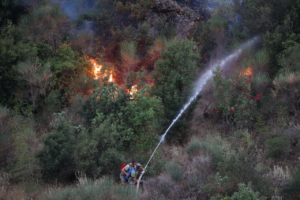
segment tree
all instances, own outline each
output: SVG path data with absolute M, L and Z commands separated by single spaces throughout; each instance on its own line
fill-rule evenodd
M 53 181 L 56 179 L 64 180 L 70 176 L 74 173 L 74 153 L 75 131 L 76 129 L 72 126 L 61 116 L 57 121 L 57 126 L 54 131 L 50 133 L 45 135 L 43 139 L 44 147 L 37 155 L 42 165 L 42 170 L 43 176 L 46 180 Z
M 0 57 L 0 74 L 1 72 L 0 81 L 0 91 L 1 89 L 0 98 L 0 103 L 7 106 L 11 107 L 17 102 L 14 98 L 15 92 L 17 87 L 21 84 L 17 79 L 17 71 L 14 66 L 19 62 L 23 62 L 29 58 L 39 58 L 43 60 L 47 57 L 52 54 L 52 50 L 48 45 L 41 43 L 35 43 L 23 40 L 22 39 L 19 29 L 10 22 L 6 26 L 1 29 L 0 46 L 1 46 Z
M 291 4 L 292 0 L 284 1 L 286 0 L 246 0 L 242 2 L 238 0 L 234 0 L 234 9 L 237 14 L 241 17 L 241 21 L 245 28 L 251 33 L 257 34 L 269 32 L 274 31 L 277 26 L 281 23 L 288 8 Z
M 23 11 L 24 13 L 25 9 L 26 8 L 21 5 L 20 4 L 20 0 L 7 0 L 5 1 L 1 1 L 0 4 L 0 27 L 3 27 L 9 20 L 14 22 L 13 23 L 15 24 L 19 18 Z
M 47 63 L 43 65 L 37 60 L 35 61 L 29 60 L 28 60 L 24 62 L 20 62 L 17 66 L 16 69 L 19 74 L 18 80 L 24 80 L 29 87 L 29 91 L 21 92 L 25 96 L 29 98 L 33 105 L 34 107 L 35 105 L 37 100 L 40 95 L 44 95 L 46 94 L 46 90 L 50 82 L 50 79 L 52 75 L 50 71 L 50 65 L 51 64 Z
M 121 48 L 120 50 L 121 58 L 122 72 L 124 81 L 129 74 L 129 73 L 135 70 L 139 61 L 139 59 L 136 53 L 135 44 L 134 42 L 124 42 L 122 43 L 121 44 Z
M 198 70 L 197 63 L 199 60 L 199 56 L 196 51 L 193 51 L 193 47 L 195 46 L 195 42 L 185 39 L 182 41 L 177 40 L 179 39 L 174 39 L 167 43 L 165 49 L 162 51 L 160 60 L 155 63 L 155 69 L 152 73 L 154 80 L 154 84 L 152 92 L 155 95 L 161 98 L 164 106 L 165 106 L 165 114 L 168 119 L 172 119 L 177 113 L 179 109 L 182 105 L 188 96 L 190 87 L 193 81 L 197 75 Z
M 22 182 L 28 186 L 34 186 L 39 183 L 38 182 L 41 176 L 40 168 L 38 164 L 38 160 L 34 157 L 34 154 L 30 151 L 28 141 L 30 137 L 26 133 L 22 132 L 21 132 L 16 135 L 15 142 L 16 149 L 15 152 L 15 158 L 16 162 L 11 172 L 14 178 L 21 180 Z M 33 130 L 28 130 L 31 131 Z
M 99 79 L 100 82 L 96 88 L 92 88 L 92 93 L 85 99 L 82 94 L 77 97 L 77 103 L 73 106 L 79 108 L 78 112 L 84 117 L 87 126 L 91 126 L 97 124 L 96 127 L 100 126 L 104 121 L 109 119 L 111 123 L 115 126 L 124 145 L 136 149 L 138 144 L 142 146 L 140 151 L 151 148 L 156 138 L 156 127 L 152 125 L 155 120 L 159 121 L 162 117 L 162 113 L 163 111 L 160 98 L 154 96 L 150 96 L 150 87 L 144 84 L 144 87 L 140 86 L 135 94 L 127 94 L 123 88 L 119 88 L 115 83 L 109 83 L 107 78 Z
M 57 4 L 52 5 L 50 4 L 46 4 L 35 8 L 28 15 L 21 18 L 19 26 L 22 32 L 25 37 L 32 41 L 37 41 L 45 43 L 51 45 L 55 51 L 60 45 L 61 45 L 64 37 L 68 35 L 69 29 L 68 23 L 68 19 L 64 13 L 61 9 Z
M 78 144 L 76 149 L 76 153 L 77 169 L 81 171 L 82 170 L 90 177 L 98 177 L 102 175 L 112 175 L 116 174 L 119 170 L 119 166 L 122 160 L 122 154 L 118 150 L 122 144 L 122 140 L 120 140 L 120 135 L 117 130 L 116 127 L 110 119 L 107 119 L 97 127 L 97 126 L 93 129 L 91 133 L 86 130 L 82 132 L 79 136 Z
M 277 73 L 280 68 L 278 61 L 284 56 L 286 50 L 291 47 L 295 45 L 299 44 L 300 40 L 299 33 L 299 19 L 300 1 L 288 0 L 246 0 L 242 2 L 238 0 L 234 0 L 234 7 L 236 12 L 241 18 L 242 23 L 247 32 L 251 34 L 262 34 L 264 39 L 264 46 L 267 48 L 271 58 L 271 62 L 273 65 L 271 73 L 273 74 Z
M 220 59 L 222 54 L 224 39 L 224 34 L 226 29 L 227 23 L 227 22 L 218 16 L 217 15 L 213 15 L 209 22 L 209 25 L 212 32 L 215 38 L 215 39 L 217 46 L 216 50 L 217 58 L 218 59 Z

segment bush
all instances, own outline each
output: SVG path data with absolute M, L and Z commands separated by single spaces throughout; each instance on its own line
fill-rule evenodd
M 68 18 L 57 4 L 52 5 L 44 5 L 37 7 L 30 12 L 29 15 L 22 17 L 20 21 L 20 28 L 23 32 L 24 36 L 31 40 L 36 41 L 42 42 L 48 44 L 52 46 L 55 51 L 62 42 L 63 38 L 68 35 L 69 29 L 68 22 Z
M 157 176 L 161 173 L 164 168 L 165 168 L 166 163 L 167 162 L 163 159 L 159 160 L 155 160 L 157 161 L 155 163 L 148 166 L 147 169 L 147 173 L 142 177 L 145 178 L 150 177 Z M 147 154 L 147 159 L 149 159 L 149 157 Z M 146 163 L 148 161 L 144 159 Z M 140 160 L 139 158 L 138 160 Z
M 199 60 L 199 54 L 195 51 L 192 50 L 196 43 L 187 39 L 181 41 L 177 39 L 174 39 L 167 43 L 164 49 L 161 54 L 161 59 L 155 63 L 155 69 L 151 74 L 154 79 L 153 94 L 161 98 L 164 106 L 165 106 L 165 113 L 167 118 L 171 120 L 177 113 L 188 95 L 189 89 L 194 79 L 196 78 L 198 69 L 197 64 Z
M 249 182 L 253 183 L 253 189 L 259 192 L 265 196 L 271 196 L 272 191 L 271 190 L 271 181 L 263 176 L 267 171 L 265 170 L 259 170 L 258 167 L 257 157 L 257 153 L 254 146 L 250 146 L 247 150 L 238 150 L 238 146 L 234 151 L 229 153 L 224 157 L 223 162 L 219 163 L 218 170 L 222 176 L 227 176 L 229 180 L 227 186 L 227 190 L 228 194 L 232 194 L 236 191 L 238 183 L 245 183 Z
M 277 137 L 271 138 L 266 140 L 266 144 L 268 148 L 268 152 L 267 156 L 269 157 L 276 158 L 282 158 L 289 149 L 289 143 L 290 145 L 289 137 L 285 136 L 279 136 Z
M 300 73 L 299 69 L 287 69 L 289 68 L 279 71 L 279 72 L 275 77 L 273 83 L 275 87 L 273 91 L 272 90 L 273 97 L 286 107 L 287 107 L 287 111 L 296 115 L 299 113 L 299 108 L 300 103 L 299 99 L 300 91 L 299 89 L 300 85 Z
M 264 197 L 259 197 L 259 192 L 254 192 L 251 188 L 251 183 L 248 183 L 248 186 L 242 183 L 241 183 L 239 184 L 238 185 L 239 191 L 234 193 L 231 197 L 232 198 L 227 198 L 229 197 L 222 198 L 222 200 L 265 200 L 268 198 Z
M 166 166 L 166 170 L 167 172 L 173 180 L 177 182 L 180 181 L 183 175 L 183 172 L 181 168 L 178 164 L 174 163 L 167 163 Z
M 95 93 L 90 95 L 86 100 L 83 95 L 79 98 L 76 107 L 79 107 L 79 112 L 85 119 L 87 125 L 94 128 L 102 124 L 105 120 L 109 120 L 115 126 L 124 147 L 128 147 L 129 146 L 138 153 L 143 153 L 148 150 L 153 148 L 156 144 L 157 135 L 156 134 L 158 128 L 155 123 L 159 124 L 163 114 L 163 108 L 161 104 L 161 99 L 157 97 L 149 95 L 150 87 L 146 85 L 138 91 L 132 95 L 126 93 L 123 88 L 118 87 L 115 83 L 108 83 L 105 79 L 100 81 L 100 86 L 94 89 Z
M 191 141 L 188 145 L 185 150 L 187 154 L 191 155 L 195 155 L 197 153 L 201 150 L 201 146 L 199 141 Z
M 60 180 L 64 180 L 68 178 L 74 174 L 74 156 L 75 128 L 68 123 L 66 121 L 63 117 L 60 117 L 57 122 L 58 123 L 56 128 L 52 133 L 46 134 L 43 140 L 44 146 L 42 150 L 37 154 L 37 156 L 42 164 L 42 170 L 43 176 L 46 180 L 50 181 L 54 181 L 56 179 Z
M 64 200 L 68 199 L 77 200 L 81 200 L 85 199 L 92 200 L 111 199 L 116 200 L 130 200 L 135 199 L 139 196 L 134 188 L 124 187 L 120 185 L 115 184 L 113 180 L 108 177 L 99 180 L 93 181 L 86 179 L 81 180 L 77 187 L 74 188 L 70 187 L 64 188 L 66 189 L 53 190 L 47 195 L 46 200 Z
M 165 175 L 161 175 L 151 178 L 147 179 L 147 180 L 145 183 L 145 187 L 147 190 L 147 198 L 144 198 L 148 200 L 157 199 L 180 199 L 180 190 L 181 188 L 172 181 L 169 176 Z
M 214 77 L 213 76 L 214 88 L 214 96 L 216 97 L 217 103 L 214 112 L 218 113 L 220 111 L 222 114 L 222 116 L 227 123 L 231 125 L 236 125 L 240 129 L 247 126 L 252 118 L 252 113 L 256 105 L 256 101 L 260 100 L 262 94 L 256 94 L 256 97 L 252 96 L 251 91 L 251 84 L 253 76 L 251 75 L 244 75 L 240 78 L 235 81 L 226 78 L 223 74 L 223 69 L 222 71 L 219 65 L 215 71 L 213 71 Z
M 50 82 L 50 79 L 52 75 L 50 71 L 50 65 L 51 64 L 47 63 L 43 65 L 40 63 L 38 59 L 34 60 L 28 60 L 24 62 L 19 62 L 16 68 L 16 69 L 19 74 L 18 80 L 25 81 L 25 82 L 28 86 L 28 90 L 27 88 L 21 88 L 24 90 L 19 92 L 24 95 L 21 95 L 29 98 L 27 99 L 32 102 L 33 106 L 35 106 L 36 102 L 37 101 L 39 96 L 44 95 L 46 94 L 46 90 Z
M 5 136 L 7 133 L 9 128 L 9 124 L 10 110 L 6 107 L 0 105 L 0 146 L 4 144 L 5 142 L 5 140 L 3 140 L 3 143 L 1 138 L 5 137 Z
M 20 180 L 24 184 L 26 184 L 26 187 L 31 187 L 37 186 L 38 182 L 41 177 L 40 169 L 38 161 L 34 156 L 33 152 L 30 151 L 28 141 L 29 143 L 30 136 L 32 136 L 32 130 L 28 129 L 30 130 L 25 130 L 17 134 L 15 140 L 15 163 L 11 172 L 12 175 L 15 180 Z
M 76 153 L 77 169 L 86 173 L 90 177 L 98 177 L 105 174 L 114 175 L 118 175 L 119 170 L 122 159 L 122 154 L 116 150 L 121 149 L 122 141 L 120 135 L 117 131 L 116 128 L 110 120 L 106 120 L 93 130 L 90 135 L 87 130 L 82 131 L 79 136 L 78 144 L 76 148 Z
M 292 178 L 290 182 L 288 184 L 284 190 L 284 194 L 289 198 L 287 199 L 299 199 L 300 197 L 300 190 L 299 192 L 300 184 L 300 167 L 298 167 L 298 169 L 292 174 Z
M 186 152 L 190 155 L 194 155 L 198 154 L 202 151 L 212 155 L 212 160 L 213 164 L 217 165 L 218 163 L 222 161 L 224 152 L 227 148 L 222 141 L 221 137 L 217 136 L 215 137 L 211 136 L 207 136 L 207 138 L 203 141 L 194 141 L 190 142 L 187 148 L 186 147 Z

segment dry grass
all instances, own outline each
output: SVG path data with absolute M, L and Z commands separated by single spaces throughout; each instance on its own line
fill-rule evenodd
M 271 169 L 268 175 L 266 176 L 268 176 L 274 180 L 276 179 L 280 179 L 285 182 L 290 180 L 291 178 L 290 170 L 288 166 L 285 166 L 285 168 L 281 166 L 275 165 L 274 164 L 273 169 Z
M 46 191 L 45 188 L 34 189 L 36 190 L 34 191 L 27 191 L 20 185 L 13 185 L 15 186 L 10 186 L 4 190 L 0 191 L 0 200 L 40 200 L 44 199 Z
M 156 177 L 149 178 L 145 183 L 145 187 L 147 191 L 147 195 L 143 195 L 142 199 L 146 200 L 151 199 L 165 198 L 170 199 L 184 199 L 193 197 L 197 197 L 202 198 L 201 192 L 203 185 L 207 183 L 207 177 L 212 173 L 211 164 L 212 157 L 207 154 L 198 154 L 197 156 L 189 157 L 182 147 L 164 146 L 162 152 L 168 155 L 168 157 L 164 157 L 175 162 L 181 166 L 183 175 L 180 181 L 176 182 L 172 180 L 168 174 L 164 173 Z
M 161 174 L 160 176 L 147 179 L 147 180 L 145 183 L 145 188 L 147 189 L 148 195 L 142 199 L 146 200 L 155 199 L 159 197 L 163 197 L 163 196 L 169 199 L 180 199 L 180 190 L 181 188 L 173 181 L 171 179 L 168 175 L 164 174 Z

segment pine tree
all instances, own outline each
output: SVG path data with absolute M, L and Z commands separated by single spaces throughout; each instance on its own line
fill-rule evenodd
M 21 181 L 28 186 L 33 186 L 37 185 L 39 180 L 41 176 L 40 169 L 38 163 L 38 161 L 34 156 L 33 152 L 30 151 L 28 141 L 31 138 L 26 133 L 22 132 L 16 134 L 15 141 L 15 159 L 16 163 L 11 171 L 13 178 L 17 179 Z

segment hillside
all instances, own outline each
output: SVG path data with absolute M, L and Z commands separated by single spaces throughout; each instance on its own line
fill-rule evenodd
M 263 200 L 300 199 L 300 117 L 300 0 L 193 0 L 189 1 L 171 0 L 21 0 L 4 1 L 0 2 L 0 168 L 0 200 L 95 200 L 110 199 L 119 200 L 134 199 L 149 200 L 156 199 Z M 142 185 L 136 190 L 139 176 Z M 146 171 L 143 175 L 134 171 Z M 128 182 L 124 178 L 128 171 Z

